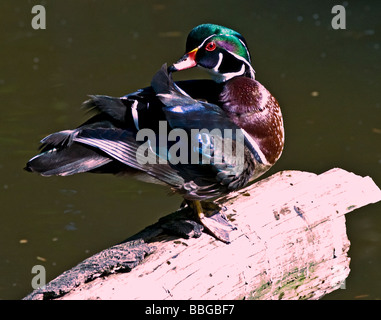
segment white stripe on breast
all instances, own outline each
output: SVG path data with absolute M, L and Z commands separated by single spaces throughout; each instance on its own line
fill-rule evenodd
M 265 165 L 269 165 L 269 164 L 265 156 L 262 152 L 259 146 L 256 142 L 250 135 L 250 134 L 243 129 L 241 128 L 242 131 L 245 136 L 261 160 L 261 162 Z

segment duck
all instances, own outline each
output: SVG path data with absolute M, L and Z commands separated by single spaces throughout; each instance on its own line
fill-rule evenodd
M 241 34 L 227 27 L 208 23 L 194 27 L 187 37 L 185 55 L 168 67 L 166 63 L 153 76 L 151 85 L 120 97 L 101 95 L 92 95 L 82 105 L 95 114 L 77 128 L 55 132 L 42 139 L 39 153 L 27 162 L 25 169 L 43 176 L 66 176 L 85 172 L 127 175 L 152 183 L 164 184 L 184 198 L 183 206 L 188 206 L 194 214 L 194 220 L 205 231 L 224 243 L 230 243 L 230 234 L 235 228 L 214 201 L 218 197 L 240 189 L 266 172 L 279 160 L 284 147 L 284 128 L 281 110 L 278 102 L 264 86 L 256 80 L 247 43 Z M 211 75 L 211 79 L 198 79 L 178 81 L 173 80 L 174 73 L 199 66 Z

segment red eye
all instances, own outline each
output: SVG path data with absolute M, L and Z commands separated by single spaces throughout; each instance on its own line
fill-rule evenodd
M 216 44 L 214 42 L 210 42 L 206 45 L 205 49 L 208 51 L 214 51 L 216 48 Z

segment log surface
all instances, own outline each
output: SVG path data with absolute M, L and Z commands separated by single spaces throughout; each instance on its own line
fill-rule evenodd
M 317 299 L 339 288 L 349 274 L 349 258 L 347 254 L 350 244 L 346 234 L 345 214 L 358 208 L 381 200 L 381 191 L 369 177 L 362 177 L 341 169 L 336 168 L 319 175 L 297 171 L 283 171 L 216 201 L 227 208 L 226 215 L 237 228 L 231 235 L 231 243 L 227 245 L 204 233 L 200 238 L 184 239 L 167 235 L 160 222 L 145 229 L 129 239 L 138 241 L 119 244 L 92 257 L 50 282 L 45 288 L 37 289 L 24 299 L 58 298 L 63 299 L 272 299 Z M 139 251 L 139 263 L 134 262 L 134 250 L 142 246 L 144 251 Z M 177 212 L 164 218 L 166 222 L 176 217 Z M 90 276 L 83 277 L 81 272 L 91 270 Z M 120 262 L 110 266 L 109 259 Z M 95 272 L 103 262 L 106 266 Z M 114 253 L 121 248 L 122 254 Z

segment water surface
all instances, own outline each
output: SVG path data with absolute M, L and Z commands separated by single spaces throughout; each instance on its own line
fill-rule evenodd
M 167 196 L 167 190 L 159 186 L 146 184 L 127 178 L 85 174 L 69 177 L 44 178 L 23 171 L 24 163 L 36 153 L 39 140 L 51 132 L 75 127 L 88 118 L 79 107 L 89 94 L 123 95 L 149 84 L 152 76 L 164 62 L 172 63 L 184 53 L 186 34 L 196 25 L 207 22 L 219 23 L 234 28 L 245 36 L 250 48 L 257 79 L 267 87 L 280 102 L 284 116 L 286 131 L 286 147 L 281 159 L 269 174 L 286 169 L 303 170 L 320 173 L 337 166 L 363 176 L 368 175 L 381 187 L 381 119 L 380 68 L 381 39 L 380 35 L 381 1 L 345 1 L 347 16 L 347 30 L 334 30 L 331 26 L 331 9 L 335 1 L 321 1 L 192 1 L 89 1 L 41 1 L 47 12 L 47 30 L 34 30 L 31 26 L 33 1 L 0 1 L 0 100 L 1 104 L 0 131 L 0 275 L 0 299 L 20 299 L 31 291 L 32 267 L 38 263 L 46 267 L 48 281 L 91 255 L 126 238 L 180 205 L 180 196 Z M 325 298 L 346 299 L 381 299 L 381 204 L 376 204 L 357 210 L 347 216 L 348 235 L 351 242 L 351 271 L 344 290 L 338 290 Z M 199 71 L 188 71 L 175 75 L 177 79 L 207 76 Z

